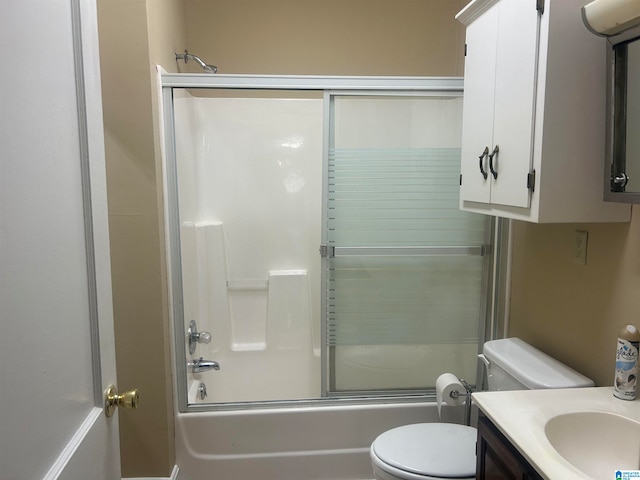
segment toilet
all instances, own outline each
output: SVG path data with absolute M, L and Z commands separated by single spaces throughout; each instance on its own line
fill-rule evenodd
M 475 479 L 476 463 L 476 446 L 477 432 L 475 428 L 463 425 L 443 423 L 422 423 L 402 426 L 384 432 L 375 439 L 370 448 L 370 454 L 374 475 L 377 480 L 418 480 Z M 485 342 L 483 353 L 478 356 L 486 365 L 489 391 L 536 389 L 594 387 L 593 381 L 516 337 Z

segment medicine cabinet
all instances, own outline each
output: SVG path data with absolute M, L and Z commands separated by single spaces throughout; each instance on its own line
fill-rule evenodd
M 607 156 L 604 179 L 605 199 L 609 201 L 632 203 L 640 203 L 640 26 L 608 39 L 607 66 L 608 71 L 607 94 Z

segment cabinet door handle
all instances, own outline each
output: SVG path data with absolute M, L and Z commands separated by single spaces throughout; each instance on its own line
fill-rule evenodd
M 625 172 L 620 172 L 618 175 L 611 179 L 611 192 L 624 192 L 629 179 Z
M 489 155 L 489 151 L 488 147 L 485 147 L 484 151 L 482 153 L 479 157 L 479 167 L 480 171 L 484 178 L 486 180 L 488 176 L 487 172 L 484 169 L 484 164 L 483 159 Z
M 499 147 L 500 146 L 496 145 L 493 151 L 489 156 L 489 167 L 490 171 L 495 179 L 497 179 L 498 173 L 496 169 L 494 169 L 493 163 L 493 159 L 499 152 Z

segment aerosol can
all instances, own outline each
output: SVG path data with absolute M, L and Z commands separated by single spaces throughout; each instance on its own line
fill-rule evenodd
M 615 375 L 614 384 L 614 396 L 621 399 L 628 400 L 634 400 L 636 395 L 638 368 L 638 352 L 640 341 L 640 333 L 636 327 L 632 325 L 627 325 L 620 331 L 617 342 Z

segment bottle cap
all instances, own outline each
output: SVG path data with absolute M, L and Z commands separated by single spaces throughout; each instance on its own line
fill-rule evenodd
M 640 342 L 640 331 L 633 325 L 628 324 L 619 333 L 619 338 L 629 341 Z

